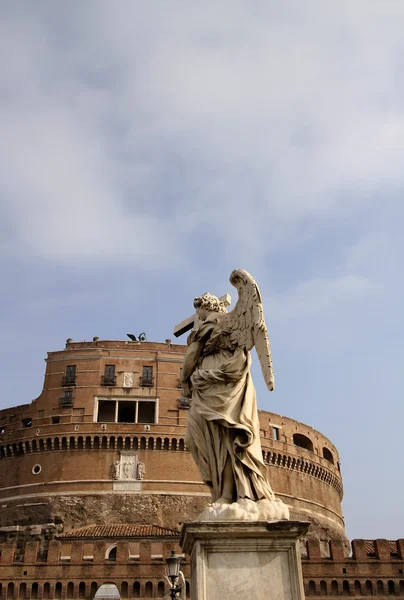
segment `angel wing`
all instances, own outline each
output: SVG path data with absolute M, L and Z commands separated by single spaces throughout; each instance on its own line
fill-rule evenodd
M 238 291 L 239 297 L 234 309 L 223 316 L 224 328 L 230 335 L 230 339 L 234 344 L 245 348 L 249 351 L 255 346 L 259 359 L 263 375 L 267 386 L 271 392 L 274 388 L 274 377 L 272 365 L 272 359 L 269 340 L 265 322 L 261 296 L 257 283 L 254 279 L 247 271 L 240 269 L 235 269 L 230 276 L 230 282 Z

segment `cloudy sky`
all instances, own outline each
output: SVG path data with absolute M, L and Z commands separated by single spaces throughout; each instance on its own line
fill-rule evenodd
M 41 392 L 46 352 L 63 348 L 65 339 L 125 339 L 125 333 L 146 331 L 149 341 L 172 337 L 173 326 L 192 312 L 192 297 L 208 290 L 219 295 L 232 290 L 227 277 L 236 266 L 249 270 L 261 286 L 272 345 L 277 388 L 273 395 L 266 391 L 259 370 L 253 367 L 260 407 L 303 421 L 324 433 L 339 448 L 345 487 L 344 512 L 349 538 L 404 538 L 402 498 L 404 493 L 402 435 L 404 420 L 401 379 L 404 360 L 402 242 L 404 171 L 404 5 L 402 0 L 341 0 L 337 2 L 289 0 L 150 1 L 72 0 L 68 2 L 3 0 L 0 9 L 0 181 L 1 321 L 2 407 L 29 402 Z

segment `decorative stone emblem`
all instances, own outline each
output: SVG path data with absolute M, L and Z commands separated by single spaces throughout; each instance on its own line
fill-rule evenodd
M 114 480 L 123 481 L 130 481 L 143 480 L 145 473 L 145 464 L 139 461 L 136 453 L 128 451 L 122 451 L 119 459 L 113 463 L 113 476 Z
M 132 388 L 133 386 L 133 373 L 129 372 L 124 372 L 123 381 L 123 387 L 126 388 Z

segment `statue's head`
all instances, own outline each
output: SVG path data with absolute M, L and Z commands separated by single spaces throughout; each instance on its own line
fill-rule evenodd
M 199 317 L 203 320 L 205 319 L 208 313 L 213 312 L 221 313 L 223 312 L 227 312 L 224 303 L 220 301 L 217 297 L 209 293 L 206 293 L 194 299 L 194 307 Z

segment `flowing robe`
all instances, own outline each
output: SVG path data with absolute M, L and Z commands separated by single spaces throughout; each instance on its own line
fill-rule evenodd
M 192 342 L 200 343 L 201 355 L 191 377 L 192 393 L 192 400 L 187 422 L 185 442 L 197 465 L 203 480 L 210 487 L 213 503 L 221 497 L 223 489 L 223 472 L 228 457 L 230 457 L 235 484 L 236 496 L 234 500 L 248 498 L 254 501 L 265 499 L 273 499 L 274 495 L 267 481 L 265 467 L 262 458 L 255 390 L 250 373 L 250 355 L 245 349 L 233 346 L 227 334 L 223 331 L 220 316 L 210 315 L 192 336 Z

